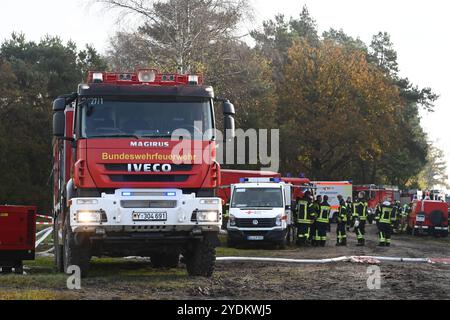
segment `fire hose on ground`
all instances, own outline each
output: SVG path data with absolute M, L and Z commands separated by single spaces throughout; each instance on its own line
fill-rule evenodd
M 375 256 L 343 256 L 334 258 L 312 259 L 299 259 L 285 258 L 263 257 L 229 257 L 217 257 L 216 262 L 254 262 L 277 263 L 300 264 L 326 264 L 343 262 L 373 264 L 379 264 L 383 262 L 400 263 L 413 263 L 450 264 L 450 258 L 419 258 L 397 257 Z M 36 243 L 36 248 L 47 238 L 53 233 L 53 227 L 49 227 L 40 231 L 36 235 L 37 240 Z M 51 256 L 54 249 L 53 247 L 45 251 L 35 253 L 39 256 Z M 126 257 L 126 259 L 142 259 L 142 257 Z

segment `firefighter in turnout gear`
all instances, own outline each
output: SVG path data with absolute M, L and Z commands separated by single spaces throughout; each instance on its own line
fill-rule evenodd
M 317 222 L 316 219 L 315 219 L 312 225 L 311 224 L 310 240 L 312 245 L 317 246 L 320 244 L 316 241 L 317 226 Z M 314 207 L 316 215 L 316 217 L 317 219 L 317 215 L 320 213 L 320 209 L 322 201 L 322 196 L 318 194 L 314 203 Z
M 336 246 L 346 246 L 347 244 L 346 226 L 347 222 L 347 208 L 345 200 L 339 194 L 338 198 L 340 203 L 339 208 L 337 219 L 337 229 L 336 227 L 337 241 Z
M 358 199 L 353 203 L 353 211 L 352 218 L 354 222 L 354 230 L 356 234 L 358 243 L 357 242 L 357 246 L 365 246 L 365 226 L 367 219 L 367 214 L 368 204 L 365 200 L 365 194 L 362 190 L 358 195 Z
M 315 244 L 324 247 L 326 243 L 327 237 L 327 231 L 329 227 L 329 219 L 331 208 L 330 204 L 328 202 L 328 197 L 326 194 L 323 198 L 323 202 L 321 203 L 317 212 L 317 216 L 315 224 L 316 224 L 315 233 Z
M 296 240 L 297 245 L 302 246 L 306 244 L 308 240 L 311 236 L 311 227 L 314 222 L 316 215 L 315 205 L 313 202 L 313 198 L 310 192 L 306 191 L 303 199 L 299 200 L 297 206 L 296 210 L 297 214 L 297 242 Z
M 404 204 L 401 210 L 400 215 L 399 232 L 402 233 L 406 232 L 408 215 L 409 215 L 410 211 L 411 210 L 409 205 L 408 204 Z
M 352 198 L 350 197 L 348 197 L 346 201 L 347 209 L 347 231 L 349 231 L 352 226 L 352 216 L 353 212 L 352 211 L 353 205 Z
M 390 201 L 384 201 L 379 210 L 377 218 L 377 222 L 379 233 L 379 242 L 378 246 L 390 246 L 391 241 L 392 229 L 393 219 L 396 217 L 393 217 L 393 207 Z
M 394 202 L 392 213 L 393 225 L 393 232 L 398 232 L 398 228 L 400 223 L 401 215 L 401 209 L 400 200 L 399 202 L 398 200 Z

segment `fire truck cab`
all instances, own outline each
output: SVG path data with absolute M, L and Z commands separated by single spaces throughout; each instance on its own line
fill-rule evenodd
M 220 166 L 216 159 L 216 137 L 214 111 L 214 101 L 223 102 L 224 126 L 230 136 L 234 136 L 234 106 L 227 100 L 214 98 L 213 87 L 203 85 L 203 79 L 200 75 L 162 74 L 152 68 L 129 73 L 103 72 L 90 72 L 86 83 L 79 85 L 77 92 L 59 97 L 53 103 L 54 169 L 55 262 L 58 269 L 63 272 L 71 265 L 79 265 L 83 276 L 87 274 L 90 257 L 104 255 L 116 257 L 133 255 L 148 256 L 155 267 L 176 267 L 182 253 L 189 275 L 211 276 L 214 268 L 216 246 L 219 242 L 217 237 L 222 221 L 222 200 L 215 196 L 215 190 L 220 184 Z

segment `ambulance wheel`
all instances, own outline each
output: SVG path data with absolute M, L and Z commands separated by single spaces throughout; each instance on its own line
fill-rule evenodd
M 87 244 L 75 244 L 75 237 L 71 229 L 68 217 L 65 222 L 65 226 L 63 234 L 63 239 L 64 243 L 63 248 L 63 254 L 64 272 L 67 273 L 70 266 L 78 266 L 80 269 L 81 277 L 86 277 L 88 273 L 90 264 L 90 254 L 89 249 Z
M 216 252 L 215 247 L 208 241 L 204 240 L 202 241 L 197 241 L 192 243 L 190 247 L 186 251 L 186 265 L 187 271 L 190 276 L 194 276 L 211 277 L 214 271 L 216 256 Z
M 287 239 L 287 235 L 288 237 L 287 233 L 283 238 L 282 240 L 277 241 L 277 243 L 276 243 L 278 248 L 282 250 L 286 248 L 288 240 Z

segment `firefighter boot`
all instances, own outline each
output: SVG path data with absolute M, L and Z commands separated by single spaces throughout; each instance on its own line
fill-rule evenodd
M 321 247 L 325 247 L 326 243 L 326 240 L 321 240 L 320 245 Z
M 365 244 L 365 240 L 363 239 L 358 239 L 357 247 L 358 246 L 364 246 Z

